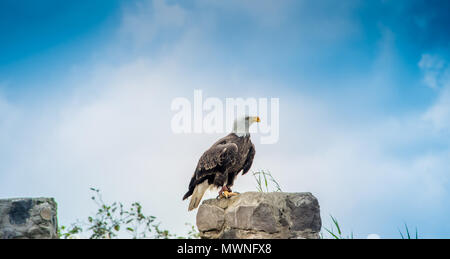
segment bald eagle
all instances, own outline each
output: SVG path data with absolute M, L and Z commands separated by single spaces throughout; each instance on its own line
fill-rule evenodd
M 255 147 L 250 138 L 249 127 L 255 122 L 260 122 L 260 118 L 256 116 L 246 116 L 239 119 L 235 120 L 233 127 L 233 131 L 228 135 L 220 139 L 207 150 L 202 155 L 199 160 L 193 176 L 190 181 L 187 193 L 183 196 L 183 201 L 192 195 L 188 210 L 190 211 L 197 208 L 206 190 L 215 187 L 220 188 L 219 195 L 220 198 L 227 198 L 238 195 L 230 190 L 238 173 L 242 171 L 242 175 L 246 174 L 249 170 L 252 164 L 255 153 Z

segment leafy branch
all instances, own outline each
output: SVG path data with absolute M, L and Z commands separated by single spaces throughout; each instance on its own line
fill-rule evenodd
M 160 223 L 156 222 L 156 216 L 148 216 L 144 214 L 142 205 L 138 202 L 133 202 L 129 208 L 125 208 L 121 202 L 114 202 L 111 204 L 105 203 L 99 189 L 91 188 L 94 194 L 91 198 L 97 205 L 98 209 L 95 215 L 88 217 L 86 222 L 78 220 L 69 227 L 61 226 L 59 232 L 61 238 L 69 239 L 74 238 L 83 233 L 88 235 L 88 239 L 107 239 L 118 238 L 120 234 L 128 234 L 132 239 L 152 238 L 157 239 L 180 238 L 198 238 L 198 233 L 192 225 L 187 237 L 179 237 L 160 227 Z

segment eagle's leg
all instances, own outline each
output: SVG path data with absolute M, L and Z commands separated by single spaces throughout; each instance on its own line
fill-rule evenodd
M 231 185 L 232 187 L 237 174 L 235 173 L 229 173 L 227 177 L 227 183 L 225 187 L 227 192 L 228 197 L 230 197 L 238 195 L 240 193 L 234 192 L 231 189 Z
M 215 176 L 214 183 L 217 186 L 222 186 L 219 192 L 219 196 L 217 197 L 218 199 L 223 198 L 230 198 L 230 197 L 238 195 L 237 193 L 233 193 L 230 188 L 233 184 L 233 183 L 235 176 L 226 172 L 227 173 L 222 174 L 218 174 Z

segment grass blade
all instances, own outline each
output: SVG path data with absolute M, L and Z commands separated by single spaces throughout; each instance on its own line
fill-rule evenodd
M 406 223 L 405 222 L 405 226 L 408 239 L 412 239 L 411 238 L 409 231 L 409 230 Z
M 341 229 L 340 229 L 338 221 L 331 215 L 329 216 L 331 217 L 333 222 L 337 229 L 339 235 L 343 234 L 341 233 Z
M 341 239 L 331 231 L 328 229 L 324 227 L 324 229 L 336 239 Z

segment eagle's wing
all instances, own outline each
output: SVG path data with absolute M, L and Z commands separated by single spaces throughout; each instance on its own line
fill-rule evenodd
M 237 158 L 238 148 L 236 144 L 231 142 L 228 142 L 227 139 L 222 139 L 214 144 L 212 147 L 205 151 L 199 160 L 197 167 L 191 180 L 189 184 L 189 188 L 188 192 L 184 195 L 183 200 L 187 198 L 192 195 L 197 185 L 203 183 L 206 177 L 212 174 L 222 173 L 222 168 L 231 164 L 235 163 Z
M 250 169 L 252 165 L 255 154 L 255 147 L 253 143 L 247 155 L 246 161 L 245 162 L 243 166 L 243 170 L 242 175 L 245 175 Z
M 210 174 L 217 173 L 222 173 L 219 169 L 225 167 L 223 166 L 231 165 L 235 163 L 237 158 L 238 148 L 235 143 L 219 143 L 214 145 L 203 154 L 199 160 L 195 174 L 196 179 L 199 180 L 205 176 Z

